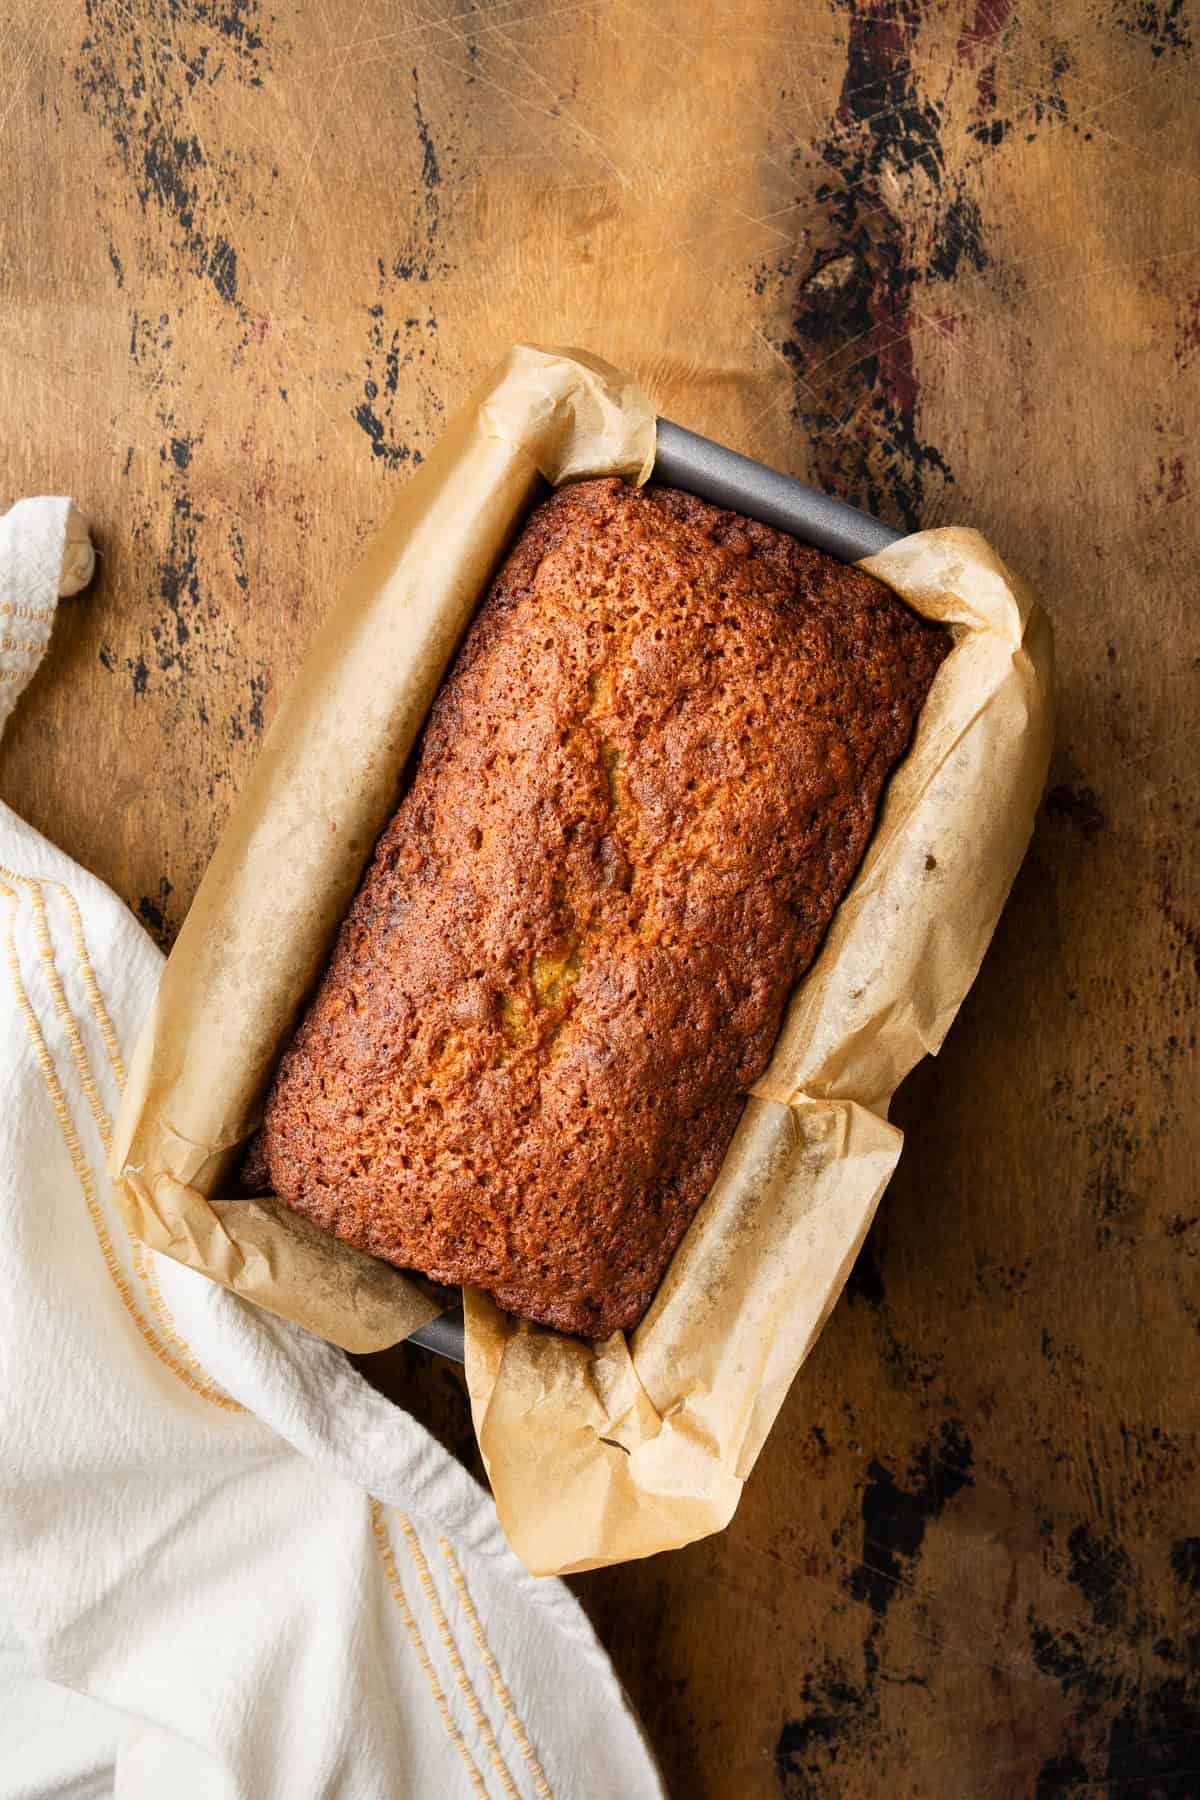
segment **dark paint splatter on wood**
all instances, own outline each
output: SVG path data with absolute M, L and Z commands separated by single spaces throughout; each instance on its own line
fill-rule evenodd
M 1087 1366 L 1087 1360 L 1078 1345 L 1053 1336 L 1047 1328 L 1043 1327 L 1041 1337 L 1042 1355 L 1056 1374 L 1072 1374 L 1082 1382 Z
M 885 1294 L 884 1285 L 875 1254 L 872 1234 L 868 1234 L 858 1255 L 845 1288 L 846 1297 L 851 1303 L 860 1300 L 875 1309 L 883 1305 Z
M 945 209 L 942 224 L 925 265 L 925 278 L 950 282 L 955 278 L 964 264 L 978 272 L 989 267 L 989 258 L 983 245 L 983 225 L 978 203 L 960 188 L 954 195 Z
M 1104 1779 L 1107 1800 L 1194 1800 L 1200 1789 L 1200 1706 L 1194 1686 L 1179 1677 L 1137 1687 L 1110 1725 Z
M 146 218 L 164 221 L 193 273 L 211 284 L 224 302 L 238 307 L 238 255 L 227 235 L 227 216 L 238 208 L 239 172 L 231 163 L 210 159 L 191 125 L 194 93 L 230 76 L 248 88 L 261 87 L 260 58 L 263 47 L 256 0 L 222 0 L 218 3 L 154 5 L 148 0 L 84 0 L 91 32 L 84 39 L 75 75 L 84 109 L 105 127 Z M 232 54 L 221 54 L 206 37 L 207 30 L 217 32 Z M 242 198 L 241 211 L 252 211 L 259 201 L 249 187 Z M 123 274 L 114 250 L 109 250 L 121 286 Z
M 964 28 L 955 47 L 959 62 L 978 68 L 975 102 L 976 119 L 970 129 L 979 142 L 1000 144 L 1011 128 L 1011 121 L 989 116 L 995 114 L 997 104 L 996 83 L 997 50 L 1011 11 L 1011 0 L 978 0 L 971 25 Z
M 894 1329 L 886 1303 L 886 1289 L 880 1264 L 881 1228 L 878 1224 L 868 1235 L 852 1268 L 844 1293 L 850 1305 L 861 1302 L 869 1308 L 877 1336 L 878 1353 L 882 1361 L 894 1374 L 899 1386 L 911 1391 L 918 1389 L 928 1391 L 940 1374 L 944 1358 L 939 1350 L 929 1347 L 918 1349 L 903 1341 Z
M 249 577 L 246 565 L 246 554 L 244 541 L 240 531 L 235 527 L 230 530 L 229 540 L 234 569 L 234 579 L 240 590 L 245 594 L 249 588 Z
M 249 733 L 255 737 L 261 737 L 264 727 L 263 703 L 269 690 L 268 676 L 264 671 L 250 676 L 246 684 L 249 695 L 249 703 L 243 716 L 243 707 L 240 703 L 229 716 L 228 725 L 230 742 L 243 742 Z
M 783 1793 L 790 1799 L 830 1791 L 829 1777 L 843 1750 L 851 1746 L 858 1750 L 881 1722 L 880 1689 L 884 1683 L 925 1686 L 920 1674 L 897 1674 L 883 1667 L 879 1648 L 887 1610 L 921 1550 L 927 1528 L 962 1488 L 971 1484 L 972 1445 L 963 1428 L 951 1420 L 917 1450 L 903 1489 L 879 1460 L 871 1462 L 862 1502 L 864 1562 L 852 1573 L 847 1584 L 852 1594 L 869 1605 L 862 1647 L 862 1678 L 827 1658 L 822 1668 L 803 1677 L 799 1706 L 780 1732 L 775 1748 L 776 1773 Z
M 1068 1750 L 1044 1763 L 1037 1776 L 1035 1792 L 1036 1800 L 1057 1800 L 1058 1796 L 1069 1794 L 1082 1785 L 1088 1785 L 1090 1780 L 1087 1768 L 1072 1751 Z
M 1111 1693 L 1116 1677 L 1092 1658 L 1074 1632 L 1067 1630 L 1057 1632 L 1043 1623 L 1033 1620 L 1030 1629 L 1032 1659 L 1037 1669 L 1043 1674 L 1057 1681 L 1065 1693 L 1078 1693 L 1089 1702 Z
M 170 457 L 179 471 L 186 472 L 190 465 L 193 451 L 197 440 L 186 436 L 171 438 L 169 446 Z M 166 454 L 165 449 L 163 453 L 164 461 Z
M 1065 783 L 1053 787 L 1046 795 L 1044 809 L 1047 816 L 1064 818 L 1078 830 L 1088 842 L 1093 841 L 1105 827 L 1107 818 L 1095 790 L 1090 787 L 1076 787 Z
M 797 411 L 814 445 L 818 477 L 824 486 L 912 529 L 922 519 L 937 489 L 953 478 L 943 455 L 919 432 L 912 338 L 912 301 L 917 278 L 909 230 L 896 197 L 896 179 L 920 178 L 924 206 L 941 191 L 944 169 L 938 108 L 919 89 L 911 58 L 921 27 L 921 7 L 913 0 L 883 10 L 864 0 L 850 0 L 846 68 L 832 132 L 817 149 L 829 177 L 815 191 L 824 218 L 823 243 L 800 281 L 790 333 L 779 347 L 798 372 Z
M 258 69 L 258 54 L 263 48 L 263 38 L 257 27 L 259 7 L 255 0 L 207 0 L 169 0 L 171 12 L 177 17 L 188 18 L 209 25 L 223 36 L 249 65 L 246 79 L 249 85 L 262 86 Z
M 421 106 L 418 70 L 413 68 L 413 112 L 422 160 L 418 187 L 414 195 L 414 226 L 410 241 L 390 259 L 390 272 L 395 279 L 406 282 L 416 281 L 428 283 L 434 275 L 444 273 L 444 266 L 438 263 L 438 244 L 441 225 L 441 190 L 443 183 L 442 169 L 429 125 Z M 385 263 L 380 258 L 378 264 L 381 283 L 385 278 Z
M 173 888 L 168 878 L 164 876 L 160 880 L 157 894 L 153 896 L 142 896 L 138 903 L 138 914 L 162 949 L 169 950 L 176 929 L 168 918 L 167 907 Z
M 196 535 L 196 527 L 203 522 L 203 515 L 195 511 L 190 497 L 187 493 L 176 496 L 172 511 L 169 548 L 159 567 L 159 594 L 167 609 L 167 615 L 152 627 L 162 670 L 185 666 L 184 648 L 192 635 L 191 614 L 200 608 L 201 598 Z
M 406 318 L 403 325 L 387 332 L 383 303 L 375 303 L 369 310 L 368 346 L 362 399 L 354 409 L 354 419 L 370 440 L 373 455 L 393 468 L 409 463 L 420 464 L 422 453 L 407 442 L 408 421 L 400 411 L 398 399 L 401 371 L 427 358 L 426 335 L 434 330 L 432 319 Z
M 108 645 L 102 645 L 98 653 L 101 664 L 109 673 L 116 673 L 119 669 L 130 676 L 133 694 L 135 699 L 147 693 L 149 681 L 149 670 L 141 653 L 136 658 L 128 657 L 119 660 L 116 652 Z
M 1184 53 L 1192 49 L 1191 26 L 1184 0 L 1138 0 L 1137 4 L 1118 13 L 1117 23 L 1126 32 L 1147 42 L 1154 58 L 1159 59 L 1165 54 Z
M 413 104 L 419 140 L 422 148 L 422 180 L 427 190 L 437 189 L 441 182 L 440 169 L 431 133 L 420 103 L 417 69 L 413 68 L 414 95 Z
M 861 1717 L 869 1701 L 865 1689 L 828 1674 L 823 1677 L 805 1676 L 801 1696 L 804 1712 L 786 1723 L 777 1740 L 775 1754 L 777 1774 L 785 1795 L 798 1795 L 819 1790 L 806 1785 L 821 1767 L 837 1761 L 844 1741 Z
M 256 735 L 261 735 L 264 727 L 262 704 L 267 692 L 267 684 L 266 677 L 262 675 L 251 675 L 248 683 L 251 699 L 248 716 L 252 728 Z
M 1049 42 L 1050 57 L 1047 79 L 1039 91 L 1035 92 L 1030 103 L 1033 125 L 1039 127 L 1048 121 L 1059 126 L 1069 123 L 1069 109 L 1062 87 L 1063 78 L 1068 74 L 1072 66 L 1071 55 L 1065 44 Z M 1037 130 L 1028 130 L 1026 134 L 1026 142 L 1034 142 L 1037 136 Z
M 221 236 L 216 237 L 208 264 L 208 274 L 221 298 L 230 303 L 237 302 L 238 263 L 236 250 Z
M 140 367 L 152 370 L 157 377 L 168 352 L 173 348 L 174 341 L 171 331 L 170 314 L 161 313 L 156 322 L 134 310 L 131 315 L 129 353 L 132 361 Z
M 1108 1109 L 1097 1118 L 1088 1131 L 1089 1168 L 1083 1190 L 1088 1212 L 1097 1222 L 1097 1246 L 1102 1248 L 1115 1241 L 1127 1241 L 1126 1233 L 1115 1230 L 1114 1222 L 1129 1219 L 1138 1209 L 1135 1194 L 1135 1171 L 1145 1145 L 1130 1129 L 1128 1121 L 1135 1117 L 1133 1102 L 1127 1099 L 1116 1110 Z
M 936 1438 L 920 1450 L 902 1486 L 888 1468 L 876 1459 L 871 1462 L 862 1501 L 863 1539 L 862 1560 L 848 1577 L 847 1586 L 854 1598 L 866 1600 L 875 1614 L 883 1615 L 902 1586 L 907 1568 L 920 1552 L 927 1528 L 964 1487 L 972 1484 L 971 1467 L 973 1459 L 971 1440 L 961 1425 L 954 1421 L 944 1421 Z
M 1109 1538 L 1096 1538 L 1085 1524 L 1080 1523 L 1072 1531 L 1068 1540 L 1069 1569 L 1068 1578 L 1083 1594 L 1098 1625 L 1112 1626 L 1124 1617 L 1127 1603 L 1127 1589 L 1132 1572 L 1128 1554 Z
M 803 263 L 789 256 L 774 272 L 791 284 L 790 329 L 779 336 L 778 348 L 797 373 L 794 413 L 810 439 L 815 476 L 823 486 L 908 529 L 936 521 L 955 477 L 946 457 L 923 429 L 914 342 L 918 316 L 935 317 L 923 300 L 926 289 L 990 269 L 977 157 L 952 170 L 945 145 L 949 99 L 934 100 L 913 67 L 930 14 L 923 0 L 843 0 L 848 22 L 846 65 L 838 105 L 827 137 L 815 145 L 817 181 L 808 230 L 816 245 Z M 1072 63 L 1064 45 L 1050 42 L 1043 80 L 1023 88 L 1021 105 L 1007 118 L 997 108 L 997 49 L 1009 19 L 1009 0 L 978 0 L 973 21 L 958 38 L 958 69 L 978 71 L 965 123 L 966 133 L 990 149 L 1002 143 L 1020 121 L 1034 138 L 1043 122 L 1069 123 L 1062 82 Z M 764 270 L 754 284 L 764 293 L 769 277 Z
M 353 417 L 370 442 L 373 456 L 391 468 L 422 462 L 421 452 L 410 444 L 411 422 L 400 413 L 398 398 L 401 371 L 432 356 L 431 342 L 437 331 L 437 320 L 429 306 L 421 318 L 413 313 L 411 295 L 406 303 L 404 321 L 389 330 L 383 297 L 369 308 L 368 342 L 362 396 L 353 409 Z M 412 68 L 412 107 L 422 162 L 411 211 L 413 221 L 409 241 L 389 258 L 377 257 L 380 294 L 386 298 L 394 283 L 427 283 L 447 270 L 438 253 L 441 224 L 441 192 L 445 178 L 442 161 L 421 103 L 419 71 Z
M 1097 1791 L 1128 1800 L 1196 1794 L 1200 1759 L 1200 1633 L 1188 1631 L 1178 1612 L 1150 1615 L 1132 1602 L 1156 1591 L 1141 1580 L 1129 1550 L 1080 1521 L 1066 1539 L 1065 1576 L 1084 1597 L 1090 1618 L 1079 1630 L 1056 1629 L 1029 1613 L 1031 1654 L 1039 1672 L 1055 1680 L 1072 1703 L 1064 1734 L 1072 1746 L 1090 1744 L 1087 1780 Z M 1170 1550 L 1170 1564 L 1177 1583 L 1191 1594 L 1200 1590 L 1200 1540 L 1180 1539 Z M 1168 1442 L 1157 1426 L 1146 1433 L 1129 1433 L 1123 1424 L 1120 1430 L 1144 1464 L 1154 1445 L 1167 1450 L 1178 1467 L 1178 1444 Z M 1065 1766 L 1060 1775 L 1054 1763 L 1046 1764 L 1039 1795 L 1070 1791 Z

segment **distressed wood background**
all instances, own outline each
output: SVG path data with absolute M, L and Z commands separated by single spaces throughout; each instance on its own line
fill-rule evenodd
M 678 1796 L 1200 1794 L 1200 1242 L 1195 1045 L 1200 899 L 1196 872 L 1196 421 L 1200 387 L 1200 164 L 1195 61 L 1200 29 L 1185 0 L 685 2 L 678 0 L 115 0 L 49 6 L 16 0 L 1 24 L 0 489 L 72 492 L 96 521 L 101 577 L 66 613 L 5 741 L 0 793 L 122 895 L 165 946 L 176 931 L 266 723 L 342 573 L 480 369 L 517 337 L 583 344 L 635 369 L 667 414 L 908 525 L 973 522 L 1042 590 L 1056 625 L 1060 673 L 1059 745 L 1033 845 L 981 977 L 940 1058 L 910 1079 L 896 1109 L 910 1142 L 847 1295 L 793 1393 L 730 1530 L 717 1541 L 576 1583 L 639 1708 Z M 462 1392 L 448 1367 L 402 1350 L 373 1372 L 470 1457 Z

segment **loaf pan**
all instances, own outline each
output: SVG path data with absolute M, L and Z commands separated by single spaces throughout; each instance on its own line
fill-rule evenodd
M 651 480 L 685 490 L 702 499 L 783 530 L 845 562 L 854 562 L 882 551 L 903 534 L 850 505 L 660 417 L 656 427 L 656 457 Z M 412 1334 L 408 1341 L 460 1363 L 465 1359 L 462 1306 L 455 1306 Z

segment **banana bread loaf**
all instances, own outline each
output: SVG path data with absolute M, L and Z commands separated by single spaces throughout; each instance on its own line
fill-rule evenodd
M 402 803 L 380 840 L 319 989 L 276 1073 L 254 1156 L 258 1181 L 332 1234 L 403 1267 L 486 1289 L 509 1311 L 594 1339 L 637 1323 L 720 1166 L 750 1087 L 767 1064 L 790 990 L 809 964 L 866 847 L 886 774 L 902 752 L 949 641 L 878 582 L 777 531 L 665 488 L 632 489 L 609 478 L 572 485 L 537 507 L 494 583 L 431 712 Z

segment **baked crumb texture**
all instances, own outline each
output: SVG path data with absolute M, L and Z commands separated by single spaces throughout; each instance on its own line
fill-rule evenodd
M 277 1071 L 256 1156 L 273 1192 L 329 1232 L 399 1266 L 486 1289 L 509 1311 L 594 1339 L 637 1323 L 721 1164 L 751 1085 L 767 1064 L 790 990 L 809 964 L 866 846 L 886 774 L 903 751 L 948 641 L 877 582 L 776 531 L 663 487 L 635 491 L 609 478 L 572 485 L 537 508 L 494 583 L 430 715 L 405 799 L 379 842 L 318 993 Z

